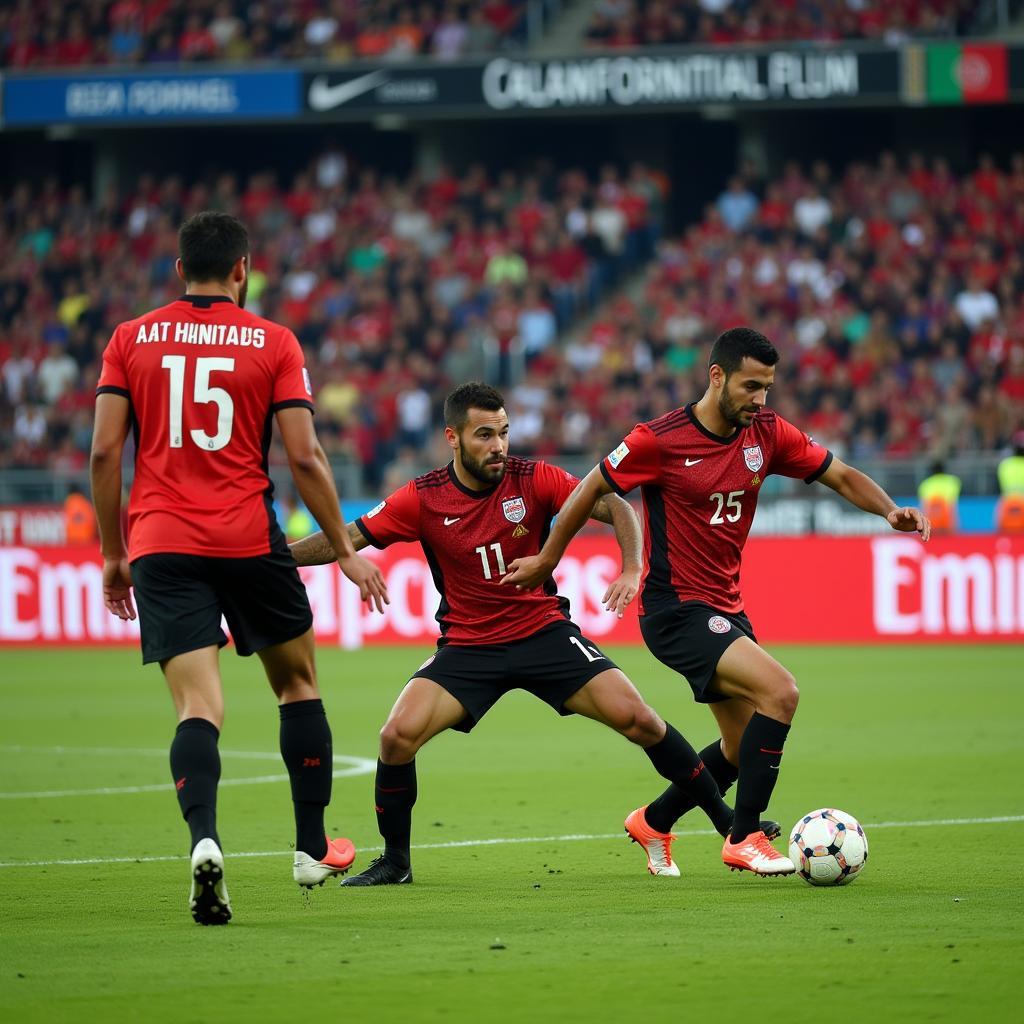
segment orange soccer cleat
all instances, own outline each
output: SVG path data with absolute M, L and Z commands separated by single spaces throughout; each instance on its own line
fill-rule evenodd
M 328 848 L 326 855 L 318 861 L 302 851 L 296 851 L 293 864 L 293 878 L 298 885 L 307 888 L 322 886 L 328 878 L 345 873 L 351 866 L 354 861 L 356 853 L 353 843 L 347 838 L 327 839 Z
M 681 874 L 678 865 L 673 861 L 671 853 L 672 844 L 676 837 L 673 833 L 663 833 L 656 831 L 647 824 L 645 817 L 646 806 L 634 810 L 625 820 L 625 830 L 633 842 L 639 844 L 647 853 L 647 865 L 650 875 L 677 877 Z
M 749 835 L 744 839 L 734 844 L 729 836 L 726 837 L 722 853 L 723 862 L 732 870 L 748 870 L 765 877 L 793 874 L 796 870 L 793 862 L 776 851 L 763 831 L 757 831 Z

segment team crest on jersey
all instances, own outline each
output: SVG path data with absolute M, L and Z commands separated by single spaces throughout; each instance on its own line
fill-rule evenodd
M 518 496 L 502 502 L 502 508 L 505 518 L 512 523 L 520 523 L 525 518 L 526 512 L 526 506 L 523 497 Z
M 743 448 L 743 454 L 745 463 L 748 469 L 756 473 L 762 468 L 764 460 L 762 450 L 760 444 L 755 446 Z
M 711 632 L 721 634 L 729 632 L 731 628 L 731 623 L 723 616 L 716 615 L 709 618 L 708 623 L 708 627 Z

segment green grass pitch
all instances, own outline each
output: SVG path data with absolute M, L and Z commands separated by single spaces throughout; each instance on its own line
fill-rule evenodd
M 420 753 L 414 886 L 383 890 L 297 889 L 290 878 L 291 816 L 287 782 L 256 780 L 278 775 L 276 711 L 256 661 L 223 656 L 227 699 L 220 820 L 235 920 L 226 928 L 199 928 L 187 914 L 187 836 L 169 783 L 166 750 L 175 722 L 158 671 L 140 668 L 136 651 L 3 652 L 0 733 L 0 1019 L 11 1021 L 470 1021 L 753 1020 L 983 1021 L 1011 1017 L 1021 997 L 1024 693 L 1021 651 L 1007 647 L 785 648 L 774 652 L 796 673 L 803 697 L 771 811 L 787 829 L 807 809 L 834 804 L 861 818 L 872 849 L 864 874 L 848 888 L 815 890 L 795 878 L 768 880 L 727 872 L 705 821 L 692 814 L 680 827 L 681 879 L 650 878 L 641 852 L 620 833 L 623 816 L 662 788 L 642 753 L 595 723 L 558 717 L 521 692 L 504 699 L 471 736 L 443 734 Z M 399 688 L 426 653 L 412 649 L 318 653 L 321 679 L 338 754 L 373 760 L 378 729 Z M 651 703 L 700 747 L 715 734 L 712 717 L 691 702 L 688 688 L 642 649 L 611 650 Z M 337 778 L 328 826 L 357 842 L 357 868 L 369 862 L 378 841 L 372 809 L 372 774 Z

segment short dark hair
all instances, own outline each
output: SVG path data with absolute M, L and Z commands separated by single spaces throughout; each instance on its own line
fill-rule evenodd
M 249 254 L 249 237 L 245 225 L 235 217 L 225 213 L 214 211 L 203 211 L 189 218 L 179 229 L 179 252 L 186 282 L 198 282 L 223 281 L 229 276 L 236 262 Z
M 456 431 L 461 430 L 468 420 L 469 409 L 474 408 L 495 412 L 505 407 L 504 397 L 496 389 L 482 382 L 467 382 L 456 387 L 447 397 L 444 404 L 444 417 L 446 425 Z
M 779 361 L 779 353 L 768 339 L 762 334 L 751 328 L 745 327 L 737 327 L 725 331 L 717 338 L 712 347 L 709 359 L 709 366 L 720 365 L 727 377 L 740 368 L 744 357 L 750 357 L 765 365 L 773 366 Z

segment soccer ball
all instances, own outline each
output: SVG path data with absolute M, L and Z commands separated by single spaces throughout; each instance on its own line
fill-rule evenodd
M 808 883 L 815 886 L 845 885 L 855 880 L 866 864 L 868 856 L 868 842 L 863 828 L 853 816 L 835 808 L 822 808 L 808 813 L 798 820 L 791 832 L 789 843 L 789 856 L 796 866 L 798 874 Z

